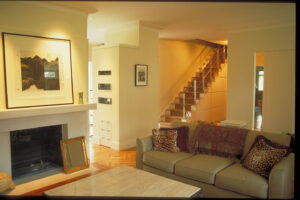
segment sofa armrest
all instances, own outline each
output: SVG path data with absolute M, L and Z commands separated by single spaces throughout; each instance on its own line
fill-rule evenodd
M 284 199 L 292 199 L 293 197 L 293 181 L 294 171 L 293 173 L 294 167 L 294 153 L 290 153 L 289 156 L 288 156 L 284 158 L 272 168 L 272 169 L 269 176 L 269 198 Z
M 152 137 L 150 136 L 146 136 L 148 137 L 141 138 L 137 138 L 136 143 L 136 168 L 142 169 L 143 157 L 143 153 L 148 151 L 152 150 Z

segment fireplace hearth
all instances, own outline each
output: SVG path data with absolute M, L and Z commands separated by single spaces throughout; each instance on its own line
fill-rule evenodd
M 19 130 L 15 131 L 11 131 L 10 137 L 11 145 L 12 176 L 14 180 L 25 178 L 23 177 L 35 176 L 38 174 L 47 172 L 51 171 L 55 171 L 55 169 L 62 169 L 62 161 L 60 145 L 60 141 L 62 138 L 62 125 L 54 125 L 56 126 L 39 127 L 39 128 Z

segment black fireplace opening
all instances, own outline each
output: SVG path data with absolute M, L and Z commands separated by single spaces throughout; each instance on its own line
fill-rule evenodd
M 62 160 L 60 144 L 60 140 L 62 139 L 62 125 L 54 125 L 56 126 L 51 126 L 35 128 L 22 130 L 12 131 L 10 135 L 11 147 L 12 176 L 14 180 L 26 176 L 40 173 L 58 168 L 62 168 L 63 164 Z

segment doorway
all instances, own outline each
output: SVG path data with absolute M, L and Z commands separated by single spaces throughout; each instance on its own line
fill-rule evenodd
M 92 63 L 90 60 L 88 63 L 88 99 L 89 103 L 93 103 L 93 87 L 92 82 L 93 84 L 92 80 L 93 76 L 92 70 L 93 71 L 92 67 Z M 89 110 L 89 134 L 90 138 L 92 138 L 94 134 L 93 128 L 94 126 L 93 120 L 94 112 L 93 110 Z
M 255 79 L 255 103 L 254 110 L 255 108 L 254 115 L 254 129 L 259 130 L 263 129 L 262 128 L 263 112 L 262 114 L 263 101 L 264 81 L 264 53 L 262 52 L 257 52 L 256 55 L 256 60 Z

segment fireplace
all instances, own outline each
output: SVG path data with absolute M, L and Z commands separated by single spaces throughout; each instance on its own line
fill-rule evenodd
M 50 126 L 28 129 L 19 130 L 10 132 L 11 156 L 11 162 L 12 176 L 14 180 L 35 175 L 40 173 L 44 173 L 58 168 L 62 169 L 63 164 L 62 161 L 60 145 L 60 141 L 62 138 L 62 125 L 53 125 L 55 126 Z

